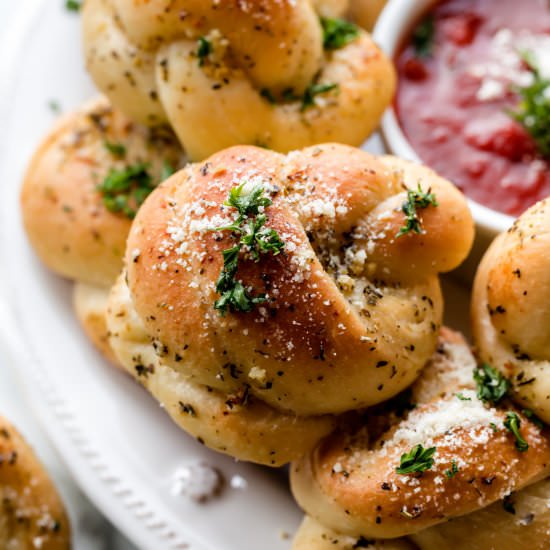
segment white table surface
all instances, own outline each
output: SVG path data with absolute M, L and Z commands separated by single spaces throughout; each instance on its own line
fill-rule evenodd
M 25 400 L 25 381 L 20 379 L 12 367 L 9 357 L 5 350 L 0 345 L 0 414 L 6 417 L 17 426 L 31 444 L 54 478 L 67 506 L 71 519 L 74 535 L 74 550 L 131 550 L 135 548 L 121 535 L 111 525 L 77 488 L 59 457 L 46 439 Z M 0 0 L 0 43 L 4 30 L 8 28 L 12 17 L 16 10 L 25 9 L 26 0 L 15 2 L 11 0 Z M 0 322 L 5 316 L 5 306 L 0 295 Z M 49 0 L 53 3 L 57 2 L 62 6 L 65 0 Z

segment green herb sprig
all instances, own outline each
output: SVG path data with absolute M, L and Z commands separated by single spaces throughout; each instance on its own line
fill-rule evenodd
M 508 411 L 506 414 L 506 418 L 503 424 L 505 428 L 512 432 L 516 439 L 515 444 L 516 448 L 521 452 L 525 452 L 528 450 L 529 446 L 526 440 L 522 436 L 520 432 L 521 421 L 519 417 L 516 413 L 512 411 Z
M 471 398 L 469 397 L 464 396 L 463 393 L 459 392 L 455 394 L 458 399 L 462 401 L 471 401 Z
M 484 364 L 479 367 L 474 368 L 473 377 L 477 387 L 477 396 L 481 401 L 496 404 L 506 396 L 510 387 L 510 382 L 499 371 L 487 364 Z
M 422 58 L 429 57 L 432 53 L 434 45 L 435 33 L 434 15 L 428 15 L 415 28 L 412 35 L 412 44 L 417 56 Z
M 261 183 L 247 189 L 246 182 L 231 189 L 228 198 L 223 204 L 237 210 L 238 216 L 230 225 L 212 228 L 209 231 L 231 231 L 238 240 L 236 244 L 222 253 L 224 264 L 216 284 L 216 290 L 221 296 L 213 305 L 223 316 L 227 311 L 250 312 L 255 305 L 266 301 L 265 295 L 252 296 L 244 286 L 236 278 L 241 251 L 245 246 L 253 262 L 258 262 L 261 255 L 270 253 L 274 256 L 279 254 L 285 246 L 279 235 L 274 229 L 266 227 L 267 217 L 263 210 L 272 204 L 271 199 L 265 195 L 265 189 Z
M 455 459 L 453 459 L 451 463 L 451 468 L 447 469 L 444 473 L 445 475 L 448 479 L 452 479 L 459 471 L 457 464 Z
M 199 67 L 204 66 L 206 59 L 213 51 L 213 46 L 211 42 L 206 37 L 202 36 L 198 40 L 198 47 L 197 51 L 198 63 Z
M 526 51 L 522 56 L 533 76 L 532 84 L 514 89 L 520 95 L 521 101 L 516 110 L 508 111 L 508 114 L 515 120 L 520 123 L 533 139 L 539 152 L 543 158 L 550 158 L 550 79 L 544 78 L 541 74 L 531 53 Z
M 113 213 L 121 213 L 131 219 L 135 217 L 137 211 L 147 197 L 156 187 L 160 183 L 174 173 L 174 169 L 169 162 L 165 160 L 162 166 L 159 180 L 155 181 L 149 171 L 149 164 L 138 162 L 120 169 L 111 168 L 102 182 L 97 187 L 98 192 L 102 195 L 104 206 Z M 118 158 L 126 156 L 126 149 L 124 145 L 117 143 L 104 142 L 105 148 Z
M 332 83 L 319 84 L 311 83 L 306 89 L 302 98 L 302 104 L 300 109 L 302 112 L 315 105 L 315 100 L 316 96 L 338 89 L 338 84 Z
M 356 25 L 345 20 L 337 18 L 327 18 L 321 17 L 320 20 L 323 31 L 323 46 L 325 50 L 336 50 L 355 40 L 359 34 L 359 30 Z
M 82 1 L 84 0 L 66 0 L 65 3 L 65 8 L 69 11 L 75 12 L 79 12 L 81 10 L 82 6 Z
M 433 447 L 425 449 L 421 444 L 417 444 L 407 453 L 402 454 L 399 467 L 396 468 L 396 472 L 401 475 L 419 472 L 423 472 L 429 469 L 433 466 L 434 460 L 432 458 L 436 451 L 436 447 Z
M 311 83 L 305 90 L 302 95 L 298 95 L 290 88 L 283 90 L 280 100 L 283 102 L 301 101 L 300 111 L 303 112 L 315 105 L 315 98 L 319 95 L 327 93 L 331 91 L 339 91 L 339 85 L 335 83 Z M 265 88 L 260 91 L 260 96 L 273 105 L 277 104 L 278 100 L 272 92 L 269 89 Z
M 417 190 L 413 189 L 407 189 L 407 200 L 403 202 L 401 209 L 406 217 L 406 221 L 405 225 L 401 227 L 397 234 L 397 238 L 410 233 L 420 234 L 423 232 L 420 219 L 419 219 L 417 209 L 424 209 L 430 206 L 437 207 L 438 203 L 435 194 L 431 192 L 431 188 L 426 192 L 423 191 L 419 182 Z
M 106 150 L 114 156 L 119 158 L 125 157 L 127 151 L 125 146 L 122 143 L 112 142 L 105 140 L 103 144 Z
M 155 187 L 153 180 L 148 170 L 150 166 L 140 162 L 121 169 L 111 169 L 101 184 L 97 186 L 98 191 L 102 194 L 105 207 L 110 211 L 116 213 L 120 212 L 130 218 L 134 218 L 137 211 L 146 198 Z

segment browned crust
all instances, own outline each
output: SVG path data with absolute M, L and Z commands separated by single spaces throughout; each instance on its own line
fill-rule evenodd
M 43 550 L 69 550 L 71 536 L 68 518 L 62 502 L 52 482 L 32 450 L 14 427 L 6 420 L 0 417 L 0 547 L 7 550 L 12 548 L 21 549 L 41 548 Z
M 511 380 L 514 398 L 531 409 L 546 422 L 550 422 L 550 322 L 550 211 L 550 199 L 538 203 L 525 212 L 508 231 L 496 238 L 479 265 L 474 282 L 471 306 L 473 335 L 481 359 L 497 368 Z
M 434 350 L 441 316 L 441 299 L 437 273 L 457 265 L 466 255 L 472 240 L 472 220 L 462 195 L 446 181 L 419 166 L 389 158 L 379 160 L 360 150 L 330 143 L 285 156 L 253 147 L 234 147 L 217 154 L 204 163 L 190 166 L 158 188 L 139 212 L 130 235 L 127 249 L 128 283 L 134 305 L 150 336 L 161 342 L 164 363 L 202 383 L 226 393 L 233 393 L 246 382 L 252 394 L 274 407 L 306 415 L 341 412 L 382 401 L 411 383 Z M 208 222 L 227 215 L 221 206 L 233 186 L 251 177 L 277 185 L 280 191 L 267 211 L 268 223 L 297 248 L 257 262 L 243 262 L 238 274 L 247 286 L 274 296 L 270 303 L 249 313 L 221 316 L 214 309 L 215 283 L 222 267 L 222 250 L 232 245 L 230 234 L 207 231 Z M 337 240 L 353 228 L 364 225 L 365 239 L 357 238 L 357 248 L 367 248 L 369 235 L 373 234 L 368 264 L 360 277 L 377 282 L 385 298 L 363 306 L 369 311 L 361 315 L 353 308 L 320 262 L 327 230 Z M 394 238 L 403 221 L 403 212 L 395 210 L 404 199 L 402 184 L 417 185 L 419 173 L 426 185 L 436 192 L 440 206 L 421 213 L 426 234 Z M 342 207 L 332 219 L 319 220 L 306 207 L 330 197 Z M 248 375 L 253 366 L 266 373 L 263 381 Z M 461 237 L 449 240 L 449 224 Z M 186 249 L 178 252 L 180 229 Z M 316 249 L 310 245 L 306 229 L 314 236 Z M 224 370 L 224 365 L 235 365 L 230 377 Z M 408 249 L 417 250 L 417 255 L 404 253 Z M 394 258 L 403 255 L 401 267 Z M 387 282 L 378 279 L 384 273 Z M 305 258 L 305 267 L 298 265 Z
M 484 416 L 466 428 L 462 422 L 481 413 L 468 408 L 463 415 L 457 407 L 470 407 L 455 395 L 460 388 L 475 408 L 475 393 L 457 382 L 445 392 L 437 393 L 431 402 L 418 404 L 405 420 L 400 421 L 372 444 L 358 431 L 335 433 L 323 441 L 314 452 L 294 465 L 292 472 L 292 484 L 295 497 L 308 513 L 326 525 L 348 535 L 387 538 L 411 534 L 451 518 L 471 513 L 547 476 L 550 470 L 550 435 L 547 428 L 541 430 L 508 402 L 498 409 L 481 409 Z M 396 472 L 402 454 L 408 452 L 414 444 L 403 438 L 403 429 L 413 430 L 420 429 L 434 413 L 440 416 L 438 422 L 449 426 L 442 432 L 420 432 L 419 441 L 426 447 L 436 446 L 435 462 L 432 468 L 422 473 L 401 475 Z M 516 411 L 521 421 L 521 433 L 530 446 L 525 453 L 516 448 L 514 436 L 503 427 L 506 411 Z M 451 409 L 456 417 L 440 419 Z M 459 471 L 449 476 L 454 460 Z M 459 367 L 449 363 L 449 369 Z
M 109 212 L 104 206 L 102 196 L 96 189 L 111 168 L 118 168 L 141 161 L 151 164 L 151 174 L 158 179 L 164 159 L 176 168 L 181 162 L 182 152 L 174 137 L 168 133 L 162 141 L 150 140 L 150 131 L 133 123 L 118 110 L 112 108 L 106 98 L 100 96 L 91 100 L 79 109 L 61 118 L 36 151 L 30 161 L 21 191 L 21 204 L 25 229 L 35 252 L 48 267 L 60 275 L 94 285 L 111 286 L 122 267 L 122 258 L 131 221 L 123 215 Z M 124 145 L 127 151 L 124 159 L 113 157 L 105 147 L 105 141 Z

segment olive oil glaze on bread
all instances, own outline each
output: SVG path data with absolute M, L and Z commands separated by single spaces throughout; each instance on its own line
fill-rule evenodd
M 5 419 L 0 416 L 0 549 L 5 550 L 27 550 L 39 548 L 43 550 L 69 550 L 71 546 L 70 525 L 65 509 L 55 487 L 30 447 L 14 427 Z
M 34 154 L 28 167 L 21 193 L 21 206 L 26 233 L 35 251 L 46 266 L 56 273 L 74 281 L 74 302 L 77 315 L 94 343 L 108 358 L 115 360 L 108 346 L 104 314 L 108 292 L 122 268 L 127 235 L 131 224 L 130 209 L 138 204 L 128 204 L 126 215 L 115 203 L 108 208 L 108 197 L 99 189 L 109 174 L 120 174 L 133 169 L 135 175 L 147 176 L 154 184 L 161 179 L 163 170 L 169 165 L 174 171 L 184 162 L 183 153 L 174 135 L 167 129 L 150 129 L 136 124 L 110 105 L 106 98 L 100 96 L 87 102 L 75 111 L 62 117 L 44 139 Z
M 82 13 L 84 49 L 87 67 L 98 88 L 132 119 L 148 125 L 170 124 L 192 160 L 200 160 L 231 145 L 255 144 L 279 151 L 287 151 L 326 141 L 335 141 L 359 146 L 376 127 L 395 90 L 395 72 L 392 64 L 363 29 L 347 24 L 346 30 L 337 37 L 325 27 L 344 15 L 358 2 L 295 0 L 255 0 L 244 2 L 233 0 L 157 0 L 145 2 L 130 0 L 86 0 Z
M 423 550 L 450 548 L 485 550 L 527 548 L 543 549 L 547 541 L 549 514 L 548 510 L 550 458 L 550 435 L 548 429 L 531 420 L 506 399 L 497 404 L 482 402 L 476 393 L 473 375 L 477 363 L 460 335 L 444 329 L 437 352 L 403 400 L 386 403 L 382 408 L 367 410 L 363 421 L 334 433 L 317 447 L 314 452 L 293 464 L 291 478 L 294 495 L 308 514 L 295 540 L 294 550 L 320 550 L 329 546 L 341 550 L 361 547 L 359 542 L 377 538 L 381 548 L 410 543 Z M 405 464 L 402 457 L 418 444 L 432 452 L 430 460 L 406 471 L 398 469 Z M 520 429 L 517 433 L 523 441 L 521 445 L 515 433 L 506 427 L 509 415 L 516 415 Z M 517 514 L 515 518 L 509 510 L 517 504 Z M 509 499 L 507 508 L 502 502 L 503 497 Z
M 334 427 L 334 416 L 386 400 L 408 386 L 417 376 L 436 348 L 443 303 L 437 274 L 452 269 L 462 261 L 472 244 L 473 223 L 463 195 L 429 169 L 391 157 L 378 158 L 349 146 L 327 144 L 284 155 L 249 146 L 234 147 L 217 154 L 200 164 L 189 165 L 155 190 L 138 213 L 130 231 L 126 256 L 127 269 L 111 293 L 108 316 L 111 344 L 120 362 L 158 399 L 179 425 L 215 449 L 239 458 L 276 466 L 300 456 Z M 283 243 L 278 254 L 263 253 L 253 259 L 249 247 L 234 255 L 239 268 L 232 281 L 225 280 L 231 255 L 236 249 L 236 209 L 223 203 L 241 191 L 243 204 L 263 192 L 270 202 L 262 205 L 265 236 L 274 232 Z M 401 205 L 419 184 L 437 196 L 437 205 L 418 210 L 423 230 L 397 236 L 408 223 Z M 248 228 L 259 221 L 257 215 L 241 220 Z M 233 291 L 234 304 L 221 304 Z M 230 230 L 213 228 L 230 225 Z

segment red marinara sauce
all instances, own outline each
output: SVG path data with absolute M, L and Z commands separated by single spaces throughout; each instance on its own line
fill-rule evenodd
M 550 158 L 541 154 L 535 141 L 522 125 L 508 114 L 508 110 L 517 110 L 520 100 L 517 87 L 527 86 L 534 74 L 522 57 L 527 51 L 537 59 L 539 67 L 550 70 L 550 0 L 445 0 L 438 3 L 420 23 L 398 55 L 396 61 L 400 78 L 395 107 L 402 130 L 422 161 L 452 181 L 472 199 L 498 211 L 517 216 L 535 202 L 550 195 Z M 428 53 L 419 46 L 418 35 L 426 26 L 434 32 L 428 32 Z M 550 88 L 547 95 L 550 106 Z

